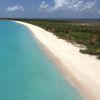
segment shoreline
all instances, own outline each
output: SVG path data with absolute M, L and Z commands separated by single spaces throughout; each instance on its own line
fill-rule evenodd
M 97 60 L 93 55 L 92 57 L 88 55 L 84 55 L 80 53 L 79 52 L 79 47 L 77 47 L 73 45 L 70 43 L 63 41 L 65 40 L 59 39 L 54 35 L 52 33 L 48 32 L 41 28 L 37 26 L 32 25 L 24 22 L 16 21 L 14 21 L 25 26 L 31 30 L 33 34 L 40 43 L 41 47 L 46 51 L 47 55 L 51 58 L 54 63 L 58 65 L 58 69 L 61 71 L 64 76 L 65 79 L 68 79 L 69 82 L 73 84 L 70 85 L 75 85 L 78 90 L 82 93 L 83 91 L 83 96 L 86 95 L 87 100 L 100 100 L 100 94 L 99 96 L 100 90 L 100 80 L 99 76 L 100 70 L 100 65 L 99 60 Z M 74 61 L 77 59 L 79 61 Z M 88 70 L 85 69 L 87 68 Z M 74 52 L 71 52 L 72 51 Z

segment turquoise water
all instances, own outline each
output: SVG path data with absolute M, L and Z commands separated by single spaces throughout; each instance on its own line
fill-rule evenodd
M 11 21 L 0 21 L 0 100 L 82 100 L 82 99 L 79 93 L 72 87 L 71 87 L 69 83 L 65 81 L 63 77 L 56 68 L 54 64 L 52 62 L 42 51 L 37 42 L 32 36 L 31 32 L 25 27 Z

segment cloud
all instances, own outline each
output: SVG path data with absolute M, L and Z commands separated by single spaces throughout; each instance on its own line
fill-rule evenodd
M 61 10 L 64 11 L 68 10 L 75 11 L 92 11 L 93 9 L 97 9 L 96 2 L 96 1 L 91 0 L 93 1 L 89 0 L 91 1 L 77 0 L 54 0 L 54 2 L 53 6 L 49 6 L 46 2 L 47 1 L 43 1 L 40 5 L 39 9 L 43 11 L 53 12 Z
M 48 3 L 47 5 L 45 1 L 43 1 L 40 6 L 41 9 L 45 9 L 49 7 Z
M 85 4 L 81 9 L 81 11 L 90 10 L 96 9 L 97 8 L 96 5 L 96 1 L 91 1 L 93 2 L 89 1 L 85 3 Z
M 100 10 L 98 10 L 99 15 L 100 14 Z
M 40 4 L 39 11 L 44 10 L 42 11 L 47 11 L 49 9 L 49 5 L 45 2 L 47 1 L 44 1 Z
M 16 5 L 14 6 L 10 6 L 5 10 L 10 12 L 15 11 L 24 11 L 24 7 L 20 5 Z

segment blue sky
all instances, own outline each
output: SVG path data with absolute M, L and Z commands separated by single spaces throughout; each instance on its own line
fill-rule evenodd
M 0 0 L 0 17 L 20 17 L 25 18 L 23 17 L 28 18 L 100 18 L 100 0 Z

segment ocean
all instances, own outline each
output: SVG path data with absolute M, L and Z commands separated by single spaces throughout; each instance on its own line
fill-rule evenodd
M 12 21 L 6 21 L 2 20 L 1 22 L 0 20 L 0 100 L 83 100 L 83 96 L 73 87 L 70 84 L 67 80 L 65 80 L 63 76 L 59 71 L 56 66 L 49 57 L 45 54 L 36 40 L 32 35 L 31 31 L 27 28 L 26 27 L 16 23 Z

